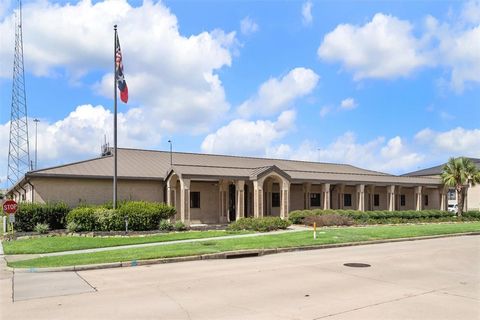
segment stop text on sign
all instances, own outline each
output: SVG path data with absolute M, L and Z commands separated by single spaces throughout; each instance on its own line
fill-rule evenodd
M 16 202 L 12 200 L 7 200 L 3 205 L 3 210 L 6 214 L 7 213 L 11 214 L 16 212 L 18 207 Z

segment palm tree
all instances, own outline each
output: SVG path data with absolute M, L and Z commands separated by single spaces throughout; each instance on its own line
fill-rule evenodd
M 457 216 L 461 218 L 463 211 L 464 205 L 465 191 L 469 185 L 473 186 L 477 183 L 480 183 L 480 173 L 475 164 L 469 159 L 464 157 L 452 158 L 444 165 L 441 177 L 444 185 L 450 187 L 454 187 L 457 193 L 457 197 L 458 209 Z

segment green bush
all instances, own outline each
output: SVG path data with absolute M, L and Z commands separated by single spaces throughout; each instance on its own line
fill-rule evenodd
M 316 226 L 320 227 L 325 226 L 349 226 L 354 224 L 354 220 L 349 217 L 344 215 L 336 214 L 322 214 L 324 215 L 319 215 L 309 216 L 304 219 L 304 223 L 307 225 L 312 226 L 316 223 Z
M 53 229 L 63 229 L 66 225 L 66 215 L 69 213 L 70 209 L 65 203 L 49 203 L 45 204 L 25 203 L 20 203 L 18 212 L 15 215 L 15 229 L 19 231 L 33 231 L 37 224 L 48 224 Z
M 134 231 L 158 230 L 160 221 L 168 219 L 176 214 L 175 208 L 161 203 L 152 203 L 140 201 L 123 202 L 116 211 L 107 206 L 87 207 L 81 207 L 73 209 L 67 216 L 67 223 L 75 222 L 76 226 L 76 231 L 120 231 L 125 230 L 125 219 L 128 219 L 128 229 Z
M 469 220 L 480 220 L 480 211 L 467 211 L 462 214 L 462 218 L 465 218 Z
M 90 231 L 97 230 L 98 227 L 96 211 L 96 208 L 92 207 L 79 207 L 74 209 L 69 212 L 66 218 L 67 222 L 67 226 L 74 222 L 76 225 L 76 231 Z
M 177 231 L 185 231 L 187 230 L 187 226 L 181 221 L 176 221 L 173 225 L 174 230 Z
M 174 230 L 174 225 L 168 220 L 161 220 L 159 224 L 159 230 L 164 231 L 170 231 Z
M 79 227 L 77 223 L 74 221 L 72 221 L 67 224 L 67 228 L 68 232 L 75 232 L 79 231 Z
M 456 220 L 455 216 L 446 211 L 434 210 L 426 210 L 418 211 L 414 210 L 396 211 L 385 211 L 387 210 L 371 211 L 343 210 L 298 210 L 290 212 L 289 219 L 292 223 L 299 224 L 304 224 L 309 217 L 316 216 L 322 216 L 331 214 L 335 214 L 347 217 L 353 220 L 357 224 L 374 224 L 397 223 L 420 222 L 452 221 Z M 480 213 L 473 212 L 470 215 L 466 213 L 466 219 L 475 219 L 480 220 Z
M 281 229 L 285 229 L 290 225 L 290 221 L 284 220 L 279 217 L 265 217 L 263 218 L 242 218 L 230 224 L 227 228 L 227 230 L 232 231 L 236 231 L 245 230 L 266 232 Z
M 49 229 L 50 229 L 48 224 L 40 223 L 39 223 L 34 227 L 34 231 L 41 234 L 45 234 L 48 233 Z

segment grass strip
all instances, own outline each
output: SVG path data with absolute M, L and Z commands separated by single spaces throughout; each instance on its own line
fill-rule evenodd
M 480 231 L 480 223 L 437 224 L 391 226 L 358 227 L 342 228 L 327 228 L 319 230 L 318 238 L 314 241 L 311 231 L 297 232 L 264 236 L 233 239 L 204 241 L 192 243 L 164 245 L 160 246 L 99 252 L 95 253 L 68 255 L 30 259 L 8 263 L 9 267 L 22 268 L 32 268 L 68 266 L 116 262 L 125 262 L 136 260 L 188 256 L 245 249 L 283 248 L 325 244 L 332 244 L 385 239 L 392 239 L 449 234 Z
M 197 231 L 179 232 L 162 234 L 139 236 L 125 236 L 97 237 L 65 236 L 40 237 L 10 241 L 4 241 L 3 244 L 5 254 L 33 254 L 57 252 L 96 248 L 138 244 L 192 239 L 216 237 L 249 233 L 247 232 L 229 232 L 217 230 L 215 231 Z

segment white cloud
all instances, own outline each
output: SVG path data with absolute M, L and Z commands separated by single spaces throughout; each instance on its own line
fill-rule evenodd
M 292 70 L 280 79 L 272 78 L 261 85 L 256 95 L 241 104 L 238 108 L 238 112 L 242 117 L 247 117 L 253 114 L 271 115 L 291 107 L 291 104 L 297 99 L 311 93 L 319 81 L 319 77 L 313 70 L 299 67 Z
M 0 18 L 3 18 L 6 14 L 10 8 L 11 6 L 11 0 L 0 0 Z
M 352 98 L 347 98 L 341 101 L 341 103 L 340 108 L 346 110 L 350 110 L 355 109 L 358 105 L 356 101 Z
M 240 29 L 242 34 L 247 35 L 252 34 L 258 31 L 259 29 L 258 24 L 249 17 L 248 16 L 241 20 L 240 25 Z
M 320 109 L 320 113 L 319 113 L 321 118 L 323 118 L 328 115 L 331 111 L 331 107 L 329 106 L 324 106 Z
M 214 153 L 240 155 L 265 155 L 273 142 L 281 138 L 294 127 L 296 112 L 292 110 L 288 110 L 281 113 L 275 122 L 267 120 L 250 121 L 242 119 L 237 119 L 232 121 L 219 129 L 214 133 L 208 135 L 202 143 L 201 148 L 203 152 L 210 153 Z
M 447 158 L 453 156 L 461 156 L 480 157 L 480 129 L 466 129 L 461 127 L 457 127 L 448 131 L 442 132 L 435 131 L 428 128 L 422 130 L 416 134 L 415 139 L 418 144 L 427 149 L 432 154 L 443 154 Z
M 422 43 L 412 34 L 412 25 L 407 21 L 399 19 L 393 16 L 377 13 L 371 21 L 362 26 L 347 24 L 338 25 L 334 30 L 326 35 L 317 52 L 319 57 L 327 61 L 338 61 L 342 63 L 344 68 L 353 72 L 355 81 L 366 78 L 385 78 L 389 79 L 407 76 L 417 69 L 428 64 L 428 59 L 422 51 Z
M 62 120 L 51 122 L 43 118 L 38 124 L 38 158 L 39 168 L 66 163 L 100 155 L 100 148 L 105 136 L 113 148 L 113 115 L 111 111 L 102 106 L 83 105 L 78 107 Z M 148 148 L 161 142 L 161 137 L 151 121 L 147 121 L 148 117 L 141 108 L 133 108 L 124 113 L 118 113 L 118 146 L 123 147 Z M 8 150 L 9 123 L 0 126 L 0 150 Z M 35 128 L 33 123 L 33 119 L 29 119 L 30 151 L 30 159 L 34 159 Z M 0 162 L 0 174 L 6 172 L 8 158 L 1 157 Z
M 99 83 L 86 83 L 100 94 L 111 97 L 111 87 L 112 77 L 110 73 L 112 62 L 113 25 L 118 24 L 120 38 L 124 60 L 126 81 L 129 87 L 131 105 L 138 106 L 154 120 L 159 119 L 158 128 L 170 131 L 179 130 L 196 133 L 205 131 L 228 111 L 229 107 L 221 81 L 217 74 L 218 69 L 232 65 L 232 51 L 237 44 L 235 32 L 226 33 L 221 30 L 215 30 L 187 36 L 180 34 L 178 20 L 162 2 L 145 1 L 139 6 L 132 6 L 125 0 L 97 2 L 82 0 L 74 4 L 59 4 L 41 0 L 25 4 L 23 8 L 24 24 L 24 49 L 26 70 L 38 76 L 53 77 L 64 77 L 73 82 L 82 82 L 85 76 L 92 72 L 107 72 Z M 12 61 L 13 28 L 12 15 L 0 22 L 0 61 Z M 11 78 L 11 66 L 3 63 L 0 76 Z
M 464 89 L 466 83 L 473 82 L 480 83 L 480 24 L 476 26 L 463 29 L 458 29 L 447 24 L 441 25 L 437 25 L 430 30 L 431 35 L 436 38 L 439 43 L 438 47 L 436 51 L 440 64 L 451 70 L 450 79 L 450 85 L 456 92 L 461 93 Z
M 310 1 L 306 1 L 302 6 L 302 21 L 304 25 L 309 25 L 311 24 L 313 20 L 312 11 L 313 3 Z
M 476 24 L 480 23 L 480 0 L 471 0 L 473 1 L 468 1 L 464 6 L 462 10 L 461 16 L 462 20 L 468 23 Z

